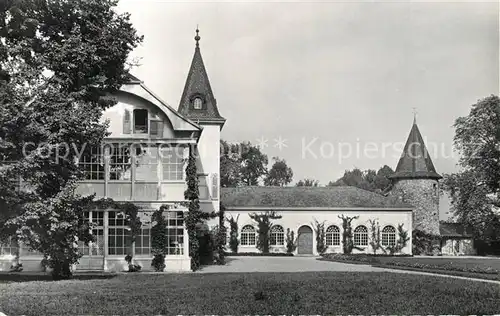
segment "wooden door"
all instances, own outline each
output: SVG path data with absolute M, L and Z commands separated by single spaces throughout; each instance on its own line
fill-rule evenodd
M 303 226 L 299 228 L 298 233 L 298 239 L 297 243 L 298 249 L 298 254 L 313 254 L 313 232 L 311 228 L 307 226 Z

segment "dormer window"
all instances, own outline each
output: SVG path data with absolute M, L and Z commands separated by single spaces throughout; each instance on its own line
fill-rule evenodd
M 203 109 L 202 108 L 203 102 L 201 98 L 198 97 L 194 99 L 193 103 L 194 109 L 199 110 Z
M 133 113 L 134 123 L 133 127 L 134 133 L 148 133 L 148 111 L 145 109 L 134 109 Z

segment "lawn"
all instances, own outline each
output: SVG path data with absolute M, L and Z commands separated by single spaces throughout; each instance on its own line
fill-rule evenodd
M 395 273 L 312 272 L 307 273 L 248 273 L 208 274 L 123 274 L 110 279 L 87 280 L 10 282 L 0 284 L 0 310 L 6 314 L 47 315 L 104 314 L 108 315 L 157 314 L 232 314 L 375 314 L 491 314 L 499 313 L 500 285 L 447 278 Z

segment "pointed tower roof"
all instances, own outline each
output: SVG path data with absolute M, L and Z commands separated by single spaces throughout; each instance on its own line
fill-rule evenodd
M 180 114 L 196 122 L 203 123 L 213 123 L 223 125 L 225 120 L 219 113 L 216 100 L 212 91 L 210 83 L 201 54 L 199 44 L 200 38 L 198 29 L 196 29 L 196 34 L 195 38 L 196 44 L 195 50 L 191 65 L 180 102 L 178 110 Z
M 423 139 L 416 122 L 416 118 L 414 118 L 413 125 L 406 143 L 401 157 L 399 161 L 394 174 L 389 177 L 392 179 L 439 179 L 443 177 L 437 173 L 427 150 Z

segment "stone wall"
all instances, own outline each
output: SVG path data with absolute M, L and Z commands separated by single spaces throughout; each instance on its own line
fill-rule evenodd
M 427 179 L 402 179 L 396 181 L 390 194 L 399 198 L 403 202 L 414 206 L 413 219 L 413 229 L 418 229 L 430 234 L 439 235 L 439 184 L 437 180 Z

